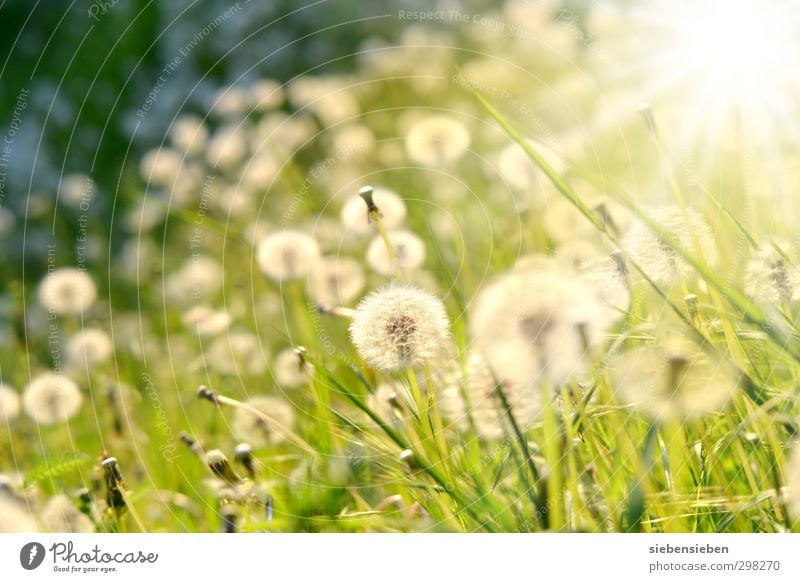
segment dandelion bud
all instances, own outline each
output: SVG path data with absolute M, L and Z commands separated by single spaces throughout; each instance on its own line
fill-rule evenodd
M 359 196 L 349 198 L 342 208 L 340 218 L 347 232 L 359 236 L 367 235 L 370 231 L 370 223 L 379 218 L 384 228 L 389 229 L 398 228 L 404 221 L 406 214 L 406 205 L 398 194 L 386 188 L 373 188 L 365 185 L 359 192 Z
M 374 189 L 370 186 L 364 186 L 359 190 L 358 194 L 364 201 L 366 203 L 368 216 L 373 220 L 380 217 L 380 212 L 378 208 L 375 204 L 373 199 L 373 195 Z
M 449 336 L 449 321 L 443 305 L 439 299 L 413 286 L 392 285 L 374 292 L 360 302 L 350 326 L 352 340 L 360 355 L 373 367 L 386 371 L 395 371 L 413 366 L 439 353 Z
M 201 458 L 202 458 L 203 454 L 202 448 L 198 442 L 192 436 L 182 430 L 178 436 L 178 437 L 181 442 L 186 445 L 190 449 L 192 453 Z M 203 388 L 208 389 L 204 387 L 200 387 Z
M 264 499 L 265 517 L 268 522 L 273 521 L 274 507 L 274 500 L 272 496 L 267 494 Z
M 233 504 L 227 503 L 222 505 L 221 512 L 223 523 L 223 533 L 236 533 L 236 528 L 237 520 L 239 512 L 239 507 Z
M 125 508 L 126 504 L 123 492 L 124 488 L 124 482 L 120 473 L 116 457 L 108 457 L 102 461 L 100 465 L 103 470 L 105 478 L 107 495 L 106 500 L 109 507 L 118 510 Z
M 403 449 L 405 450 L 401 451 L 398 457 L 399 461 L 407 465 L 413 469 L 417 468 L 416 458 L 412 450 L 408 449 Z
M 255 477 L 255 472 L 254 461 L 252 453 L 252 445 L 245 443 L 239 443 L 235 449 L 235 458 L 244 468 L 249 478 L 252 479 Z
M 219 401 L 215 393 L 211 389 L 204 385 L 201 385 L 197 388 L 196 393 L 199 398 L 207 400 L 215 404 L 219 404 Z
M 234 484 L 238 482 L 239 478 L 230 466 L 227 457 L 219 449 L 213 449 L 206 454 L 206 462 L 208 466 L 215 475 L 230 484 Z

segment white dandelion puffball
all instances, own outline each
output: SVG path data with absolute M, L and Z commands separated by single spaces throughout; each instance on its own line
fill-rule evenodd
M 305 277 L 309 275 L 320 257 L 320 249 L 314 238 L 300 231 L 284 230 L 269 235 L 258 244 L 256 258 L 260 270 L 267 276 L 276 281 L 286 281 Z
M 203 119 L 195 115 L 187 114 L 177 118 L 170 128 L 169 132 L 172 143 L 176 148 L 190 155 L 197 155 L 202 153 L 208 138 L 208 130 L 204 123 Z
M 142 158 L 139 168 L 140 175 L 147 183 L 166 188 L 170 188 L 173 184 L 181 169 L 184 162 L 183 155 L 174 149 L 166 148 L 157 148 L 147 152 Z
M 631 296 L 627 268 L 620 253 L 616 253 L 611 256 L 591 262 L 579 269 L 580 275 L 592 288 L 596 290 L 600 297 L 609 307 L 608 314 L 612 321 L 620 320 L 631 307 Z
M 664 235 L 677 242 L 690 254 L 697 257 L 701 254 L 710 265 L 716 264 L 718 256 L 711 228 L 700 214 L 690 209 L 683 210 L 676 206 L 663 206 L 647 212 L 658 226 L 654 233 L 642 220 L 634 220 L 622 238 L 622 246 L 631 260 L 636 264 L 657 284 L 670 285 L 687 278 L 693 273 L 693 268 L 683 257 L 664 240 Z
M 310 370 L 293 348 L 287 348 L 278 353 L 275 359 L 272 371 L 278 385 L 284 388 L 295 388 L 307 383 L 310 377 Z
M 380 187 L 376 187 L 373 191 L 373 201 L 381 213 L 381 222 L 385 229 L 390 230 L 395 229 L 401 226 L 406 216 L 406 206 L 402 198 L 392 190 Z M 368 234 L 374 230 L 371 226 L 366 203 L 360 196 L 351 196 L 341 209 L 340 218 L 348 234 L 363 236 Z
M 515 270 L 503 276 L 480 292 L 473 304 L 470 327 L 476 346 L 484 356 L 497 379 L 510 385 L 519 384 L 530 385 L 545 377 L 555 387 L 584 374 L 588 366 L 591 348 L 601 341 L 611 323 L 607 308 L 596 291 L 576 273 L 547 258 L 529 259 Z
M 95 301 L 97 297 L 97 289 L 91 278 L 85 271 L 74 268 L 63 268 L 51 272 L 44 278 L 40 285 L 38 295 L 39 302 L 48 312 L 60 315 L 76 315 L 86 311 Z
M 800 291 L 800 274 L 795 267 L 787 262 L 784 256 L 791 256 L 788 245 L 778 243 L 780 252 L 773 247 L 768 245 L 760 249 L 754 258 L 747 263 L 744 279 L 744 292 L 754 301 L 768 305 L 778 305 L 795 299 Z
M 673 342 L 661 346 L 648 346 L 624 353 L 615 359 L 610 368 L 611 379 L 621 401 L 632 405 L 652 418 L 689 419 L 722 409 L 736 389 L 736 380 L 729 367 L 722 362 L 713 360 L 698 348 L 693 348 Z
M 424 243 L 419 237 L 410 231 L 400 230 L 386 233 L 395 255 L 397 268 L 402 272 L 407 273 L 415 270 L 421 267 L 425 260 L 426 254 Z M 397 274 L 395 266 L 383 237 L 377 235 L 370 243 L 366 252 L 366 260 L 370 267 L 377 273 L 384 276 L 391 276 Z
M 501 399 L 497 393 L 498 385 L 492 372 L 483 356 L 478 351 L 472 351 L 469 356 L 466 368 L 453 375 L 438 394 L 442 414 L 451 421 L 461 430 L 467 430 L 472 423 L 480 437 L 489 440 L 497 440 L 511 433 L 511 425 Z M 543 407 L 541 392 L 523 384 L 501 383 L 502 390 L 514 418 L 521 430 L 525 431 L 537 420 Z
M 83 400 L 83 396 L 75 383 L 67 377 L 48 372 L 44 373 L 32 380 L 25 390 L 22 399 L 23 407 L 27 415 L 39 424 L 47 425 L 65 421 L 73 417 L 80 410 Z
M 210 345 L 205 359 L 206 363 L 220 374 L 229 375 L 247 374 L 258 375 L 263 374 L 267 368 L 267 362 L 268 354 L 265 354 L 257 336 L 253 333 L 242 331 L 233 331 L 228 334 L 215 338 Z
M 371 366 L 384 371 L 405 369 L 437 355 L 443 348 L 449 336 L 449 322 L 443 303 L 431 294 L 409 285 L 391 285 L 370 294 L 359 303 L 350 326 L 352 340 L 358 352 Z
M 258 111 L 266 111 L 280 107 L 285 102 L 285 93 L 280 82 L 273 79 L 262 79 L 253 84 L 250 88 L 250 93 L 251 107 Z
M 99 329 L 91 328 L 86 328 L 73 335 L 67 342 L 65 349 L 67 361 L 74 366 L 94 366 L 102 363 L 108 360 L 111 356 L 113 352 L 113 347 L 111 339 L 107 333 Z
M 786 472 L 786 482 L 788 486 L 788 500 L 795 520 L 800 522 L 800 442 L 794 444 L 791 454 Z
M 52 533 L 91 533 L 95 531 L 95 527 L 92 521 L 89 517 L 79 510 L 73 502 L 67 495 L 59 494 L 49 499 L 41 513 L 41 519 L 46 529 Z
M 207 162 L 210 166 L 226 171 L 232 171 L 245 159 L 248 149 L 245 128 L 232 124 L 218 129 L 208 141 L 205 149 Z
M 11 387 L 5 384 L 0 383 L 0 426 L 8 423 L 19 416 L 20 408 L 20 399 L 18 393 Z
M 279 428 L 273 427 L 263 418 L 246 409 L 236 408 L 232 416 L 231 427 L 234 436 L 241 442 L 246 442 L 256 447 L 279 443 L 285 440 L 285 432 Z M 290 403 L 280 398 L 271 396 L 254 396 L 245 403 L 263 413 L 278 423 L 285 429 L 292 430 L 295 420 L 294 410 Z
M 309 290 L 315 301 L 321 305 L 334 306 L 347 304 L 354 300 L 362 291 L 366 282 L 362 267 L 357 261 L 344 257 L 326 257 L 317 263 L 313 269 L 309 282 Z
M 216 310 L 206 305 L 200 305 L 190 309 L 183 314 L 182 321 L 185 326 L 201 337 L 215 336 L 225 331 L 229 326 L 231 322 L 231 316 L 227 311 L 221 310 Z
M 435 115 L 418 122 L 410 129 L 406 142 L 406 150 L 409 157 L 412 161 L 423 166 L 432 167 L 441 167 L 456 161 L 465 153 L 470 145 L 470 136 L 464 125 L 449 117 L 441 115 Z
M 93 199 L 95 191 L 95 184 L 92 178 L 85 174 L 71 174 L 63 177 L 59 190 L 59 202 L 73 208 L 82 208 L 86 209 Z
M 9 533 L 38 532 L 39 530 L 33 517 L 29 509 L 25 505 L 4 492 L 0 491 L 0 533 Z
M 165 282 L 165 292 L 168 300 L 179 304 L 185 304 L 194 299 L 209 299 L 219 292 L 223 285 L 224 273 L 221 265 L 216 260 L 204 255 L 197 255 L 188 260 L 176 271 L 167 276 Z

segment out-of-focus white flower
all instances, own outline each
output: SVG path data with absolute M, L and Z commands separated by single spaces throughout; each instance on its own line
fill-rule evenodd
M 29 509 L 21 503 L 7 494 L 0 492 L 0 533 L 21 533 L 38 532 L 39 530 L 33 517 Z
M 196 255 L 189 259 L 176 271 L 167 277 L 165 283 L 166 296 L 169 301 L 181 304 L 186 304 L 193 300 L 201 299 L 206 300 L 214 296 L 222 287 L 224 279 L 224 273 L 222 267 L 216 260 L 204 255 Z
M 225 310 L 217 310 L 205 305 L 201 305 L 192 308 L 183 314 L 182 321 L 185 326 L 201 337 L 212 336 L 220 334 L 228 328 L 231 322 L 231 317 Z
M 358 124 L 348 124 L 336 130 L 333 135 L 333 141 L 332 146 L 337 159 L 358 159 L 362 158 L 374 150 L 376 143 L 375 135 L 366 125 Z
M 401 272 L 408 273 L 421 267 L 425 260 L 426 253 L 423 241 L 411 231 L 399 230 L 386 233 L 393 249 L 396 259 L 396 268 L 385 242 L 381 236 L 375 236 L 366 250 L 366 260 L 370 267 L 379 274 L 386 276 L 395 275 L 397 266 Z
M 150 194 L 140 201 L 138 201 L 125 213 L 124 220 L 125 226 L 130 232 L 137 233 L 143 233 L 149 231 L 159 224 L 165 219 L 167 212 L 167 202 L 160 197 Z
M 304 75 L 296 77 L 289 85 L 288 93 L 291 103 L 298 109 L 307 108 L 317 115 L 324 125 L 329 126 L 353 117 L 359 113 L 359 105 L 355 94 L 349 87 L 350 82 L 347 78 L 334 76 L 318 77 Z
M 346 305 L 356 298 L 364 288 L 365 282 L 364 272 L 359 263 L 352 259 L 345 257 L 326 257 L 316 264 L 309 282 L 311 296 L 321 305 L 329 306 Z
M 661 346 L 651 345 L 624 353 L 613 361 L 610 370 L 613 383 L 621 400 L 636 407 L 644 413 L 656 419 L 674 418 L 679 419 L 695 418 L 710 412 L 720 410 L 732 396 L 736 388 L 736 379 L 728 365 L 723 362 L 712 359 L 701 350 L 673 341 Z
M 0 426 L 4 425 L 18 417 L 20 410 L 20 399 L 18 393 L 11 387 L 5 384 L 0 383 Z
M 247 155 L 248 147 L 246 136 L 246 128 L 235 123 L 219 128 L 208 141 L 206 148 L 206 159 L 209 165 L 226 172 L 231 172 L 239 166 Z
M 233 86 L 227 86 L 219 89 L 214 97 L 213 108 L 213 112 L 217 115 L 225 117 L 230 117 L 242 115 L 248 111 L 250 104 L 247 94 L 243 87 Z
M 455 162 L 466 152 L 470 145 L 470 137 L 466 128 L 459 122 L 449 117 L 441 115 L 434 115 L 423 120 L 414 125 L 409 132 L 406 142 L 406 150 L 409 157 L 413 162 L 429 167 L 440 167 Z
M 67 206 L 74 208 L 87 208 L 91 203 L 94 197 L 96 187 L 92 178 L 85 174 L 78 173 L 66 175 L 62 178 L 59 190 L 59 200 Z
M 253 333 L 242 331 L 233 331 L 228 334 L 214 339 L 205 355 L 205 363 L 219 373 L 227 375 L 237 375 L 241 374 L 262 375 L 267 368 L 267 362 L 268 354 L 265 354 L 257 336 Z
M 276 444 L 285 440 L 284 432 L 271 426 L 260 417 L 245 409 L 237 408 L 232 415 L 231 426 L 234 436 L 242 442 L 246 442 L 257 448 L 269 444 Z M 254 396 L 245 403 L 262 412 L 279 423 L 283 428 L 292 429 L 295 421 L 295 415 L 293 407 L 286 400 L 271 396 Z
M 444 346 L 449 336 L 449 321 L 442 302 L 432 295 L 413 286 L 399 285 L 390 285 L 367 296 L 358 306 L 350 326 L 350 331 L 353 342 L 360 355 L 372 366 L 381 370 L 390 371 L 408 368 L 437 355 Z
M 72 365 L 78 367 L 92 367 L 100 364 L 108 360 L 111 356 L 113 352 L 113 345 L 111 339 L 106 332 L 99 329 L 91 328 L 87 328 L 78 332 L 67 341 L 66 348 L 66 357 L 68 362 Z
M 381 213 L 381 222 L 385 229 L 390 230 L 395 229 L 401 226 L 406 216 L 406 206 L 401 197 L 393 191 L 386 188 L 378 187 L 373 189 L 373 201 Z M 362 198 L 358 196 L 351 196 L 346 202 L 340 211 L 340 217 L 347 233 L 351 233 L 359 236 L 366 235 L 373 231 L 368 214 L 367 206 Z
M 259 243 L 256 252 L 256 259 L 260 269 L 264 274 L 276 281 L 284 281 L 306 277 L 310 274 L 320 256 L 320 249 L 314 238 L 300 231 L 288 230 L 283 230 L 270 235 Z
M 542 258 L 529 261 L 503 276 L 480 292 L 472 308 L 471 331 L 478 350 L 482 353 L 498 380 L 509 385 L 520 384 L 530 386 L 545 378 L 553 385 L 557 386 L 572 378 L 579 377 L 587 371 L 591 347 L 600 341 L 612 322 L 607 308 L 596 291 L 574 271 L 563 267 L 551 259 Z
M 492 372 L 485 360 L 478 352 L 474 351 L 469 356 L 466 371 L 459 370 L 449 378 L 442 390 L 438 393 L 442 414 L 449 419 L 461 430 L 467 430 L 472 424 L 480 437 L 489 440 L 496 440 L 512 433 L 507 413 L 497 392 L 498 385 Z M 542 392 L 523 384 L 500 384 L 512 414 L 520 429 L 525 431 L 537 420 L 542 409 Z
M 280 107 L 285 102 L 285 94 L 279 81 L 272 79 L 262 79 L 253 84 L 250 88 L 250 103 L 252 108 L 258 111 L 266 111 Z
M 41 519 L 47 530 L 53 533 L 89 533 L 94 532 L 96 528 L 91 519 L 79 510 L 68 496 L 62 494 L 58 494 L 49 499 L 41 513 Z
M 97 298 L 97 290 L 91 278 L 85 271 L 74 268 L 62 268 L 48 273 L 40 284 L 38 294 L 39 304 L 49 312 L 61 315 L 68 315 L 79 314 L 88 310 Z
M 657 232 L 652 231 L 642 220 L 635 220 L 623 237 L 622 246 L 630 258 L 657 284 L 671 285 L 690 276 L 693 271 L 691 265 L 684 260 L 680 253 L 667 244 L 663 238 L 666 234 L 671 239 L 676 241 L 689 253 L 695 256 L 702 254 L 706 261 L 713 266 L 718 258 L 711 229 L 701 214 L 689 209 L 683 210 L 676 206 L 664 206 L 650 211 L 649 215 L 658 226 Z
M 287 348 L 278 353 L 275 359 L 272 371 L 278 385 L 284 388 L 295 388 L 307 383 L 310 377 L 310 370 L 307 364 L 303 362 L 296 351 L 291 348 Z
M 182 154 L 173 149 L 167 148 L 158 148 L 148 151 L 142 158 L 139 168 L 140 176 L 148 183 L 168 189 L 172 187 L 176 178 L 180 172 L 184 162 Z
M 755 256 L 748 262 L 744 278 L 744 291 L 752 300 L 768 305 L 780 305 L 797 298 L 800 293 L 800 273 L 797 268 L 787 262 L 786 257 L 792 257 L 791 249 L 784 243 L 778 243 L 778 249 L 771 246 L 763 246 Z
M 189 155 L 197 155 L 201 153 L 205 147 L 208 136 L 208 130 L 202 118 L 195 115 L 187 114 L 179 117 L 172 125 L 169 131 L 172 144 L 178 149 Z
M 72 380 L 64 376 L 48 372 L 34 378 L 24 391 L 22 401 L 24 410 L 29 417 L 39 424 L 47 425 L 65 421 L 73 417 L 80 410 L 83 400 L 81 392 Z

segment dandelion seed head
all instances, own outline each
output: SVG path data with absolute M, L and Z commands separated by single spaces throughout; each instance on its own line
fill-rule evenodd
M 607 308 L 595 290 L 575 272 L 559 265 L 551 259 L 529 259 L 481 291 L 476 299 L 471 312 L 471 333 L 476 345 L 499 380 L 512 384 L 520 383 L 526 385 L 536 382 L 542 373 L 552 383 L 557 385 L 580 376 L 587 371 L 591 347 L 601 341 L 610 324 Z
M 141 178 L 149 184 L 165 188 L 171 188 L 180 172 L 184 161 L 182 154 L 175 150 L 170 148 L 157 148 L 149 151 L 142 157 L 139 167 L 139 171 Z
M 497 393 L 498 383 L 483 355 L 473 350 L 469 355 L 466 368 L 452 375 L 439 393 L 441 413 L 463 431 L 468 430 L 472 424 L 481 438 L 488 440 L 497 440 L 509 434 L 511 429 L 508 416 Z M 500 384 L 513 415 L 521 430 L 525 431 L 537 420 L 542 409 L 542 401 L 541 392 L 523 384 L 513 384 L 505 382 Z
M 10 422 L 18 417 L 20 412 L 20 399 L 17 391 L 7 384 L 0 383 L 0 426 L 6 425 Z
M 420 165 L 430 167 L 441 167 L 452 163 L 461 158 L 470 146 L 470 138 L 469 133 L 464 125 L 449 117 L 442 115 L 435 115 L 416 122 L 409 131 L 406 142 L 406 150 L 409 157 L 412 161 Z
M 186 114 L 177 118 L 170 128 L 169 133 L 172 144 L 176 149 L 189 155 L 196 155 L 201 154 L 205 147 L 209 132 L 202 118 L 196 115 Z
M 279 81 L 272 79 L 261 79 L 253 84 L 250 88 L 250 97 L 251 107 L 258 111 L 266 111 L 280 107 L 285 102 L 285 93 Z
M 641 220 L 634 220 L 622 238 L 622 246 L 632 261 L 636 264 L 657 284 L 670 285 L 690 277 L 694 271 L 690 264 L 663 239 L 664 235 L 676 241 L 689 253 L 695 256 L 702 255 L 710 265 L 716 264 L 718 257 L 711 228 L 700 213 L 690 209 L 684 211 L 676 206 L 663 206 L 649 211 L 649 215 L 658 226 L 658 231 L 654 232 Z
M 166 297 L 171 303 L 185 304 L 194 299 L 210 299 L 221 290 L 224 280 L 224 273 L 221 265 L 213 258 L 203 255 L 197 255 L 189 259 L 178 269 L 166 277 L 165 284 Z
M 247 93 L 243 87 L 235 86 L 222 86 L 213 97 L 213 113 L 222 117 L 237 117 L 247 112 L 249 108 L 250 104 Z
M 309 281 L 310 294 L 318 304 L 327 306 L 346 305 L 353 301 L 362 291 L 366 282 L 363 270 L 360 264 L 354 260 L 346 257 L 327 257 L 316 263 Z
M 85 174 L 78 173 L 66 175 L 62 178 L 59 190 L 59 201 L 65 205 L 74 208 L 80 208 L 82 204 L 90 204 L 93 199 L 95 191 L 95 184 L 92 178 Z
M 352 340 L 358 352 L 371 366 L 384 371 L 398 370 L 410 367 L 438 354 L 449 337 L 449 321 L 443 305 L 438 298 L 413 286 L 401 285 L 390 285 L 372 293 L 362 300 L 358 306 L 350 326 Z
M 312 76 L 305 75 L 296 77 L 289 85 L 288 90 L 289 101 L 298 109 L 307 108 L 313 112 L 325 126 L 331 126 L 357 115 L 360 109 L 356 95 L 348 87 L 350 80 L 342 76 Z
M 102 330 L 94 328 L 87 328 L 78 332 L 70 338 L 67 342 L 65 351 L 67 360 L 71 365 L 78 367 L 92 367 L 100 364 L 108 360 L 111 356 L 113 352 L 113 345 L 111 339 L 107 333 Z
M 46 372 L 33 379 L 23 392 L 22 402 L 23 408 L 27 415 L 38 424 L 49 425 L 68 420 L 78 413 L 83 402 L 83 397 L 77 385 L 70 379 L 64 376 Z
M 45 527 L 49 532 L 56 533 L 91 533 L 95 531 L 95 526 L 89 517 L 80 511 L 69 497 L 63 494 L 59 494 L 50 498 L 45 505 L 40 515 L 42 521 Z
M 307 364 L 303 362 L 294 348 L 287 348 L 278 353 L 275 359 L 273 367 L 273 374 L 278 385 L 284 388 L 295 388 L 306 384 L 310 377 L 310 371 Z
M 244 409 L 236 408 L 232 416 L 231 428 L 234 435 L 238 440 L 247 442 L 256 447 L 261 447 L 271 444 L 276 444 L 286 439 L 284 433 L 269 426 L 263 419 Z M 264 413 L 288 429 L 292 429 L 295 422 L 295 413 L 291 405 L 283 399 L 272 396 L 254 396 L 247 401 L 248 405 Z
M 91 278 L 85 271 L 74 268 L 64 268 L 49 272 L 42 281 L 39 288 L 38 297 L 40 305 L 51 313 L 62 315 L 77 315 L 88 310 L 97 298 L 97 289 Z
M 207 163 L 211 166 L 226 172 L 230 172 L 238 168 L 247 155 L 248 147 L 245 128 L 236 124 L 232 124 L 219 128 L 208 141 L 205 150 Z
M 264 274 L 276 281 L 286 281 L 309 276 L 320 257 L 320 249 L 314 238 L 300 231 L 284 230 L 272 234 L 268 236 L 257 245 L 256 259 L 260 269 Z
M 401 226 L 406 216 L 406 206 L 402 198 L 395 192 L 386 188 L 376 187 L 373 191 L 373 200 L 381 214 L 381 222 L 385 229 L 390 230 L 395 229 Z M 357 195 L 348 198 L 341 210 L 340 217 L 347 233 L 362 236 L 374 231 L 368 213 L 367 207 L 363 199 Z
M 150 194 L 145 198 L 135 203 L 124 215 L 124 223 L 128 231 L 134 233 L 145 233 L 151 230 L 165 219 L 167 211 L 167 206 L 166 202 L 156 195 Z M 141 238 L 136 241 L 144 243 L 144 240 Z
M 760 248 L 755 256 L 747 264 L 744 279 L 744 290 L 748 297 L 757 302 L 767 305 L 780 305 L 796 298 L 800 292 L 800 272 L 784 258 L 792 256 L 791 250 L 786 243 L 777 243 L 780 251 L 769 245 Z
M 423 265 L 426 255 L 424 242 L 415 234 L 406 230 L 397 230 L 386 233 L 395 254 L 397 268 L 404 273 L 412 272 L 418 269 Z M 384 276 L 392 276 L 397 274 L 396 268 L 383 237 L 377 235 L 370 243 L 366 252 L 366 260 L 369 266 L 377 273 Z
M 0 533 L 11 533 L 38 532 L 39 529 L 32 515 L 26 506 L 10 496 L 0 491 Z
M 226 310 L 216 310 L 209 306 L 205 305 L 198 305 L 185 312 L 182 317 L 182 321 L 185 326 L 200 337 L 204 337 L 215 336 L 225 331 L 229 326 L 231 322 L 231 316 Z
M 624 353 L 615 359 L 610 370 L 612 381 L 620 399 L 655 419 L 691 419 L 722 409 L 737 388 L 735 378 L 728 366 L 722 362 L 713 360 L 700 350 L 673 340 L 663 345 L 647 346 Z
M 255 334 L 245 331 L 232 331 L 229 333 L 215 338 L 210 344 L 205 359 L 206 363 L 217 372 L 224 375 L 233 375 L 242 374 L 261 375 L 267 370 L 267 357 L 264 353 L 258 338 Z

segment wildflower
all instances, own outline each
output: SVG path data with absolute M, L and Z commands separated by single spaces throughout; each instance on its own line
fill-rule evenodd
M 73 336 L 67 341 L 66 350 L 66 357 L 69 363 L 75 366 L 81 366 L 92 367 L 102 363 L 109 359 L 113 352 L 113 346 L 110 338 L 107 333 L 99 329 L 91 328 L 87 328 L 79 332 Z
M 128 231 L 135 233 L 144 233 L 151 230 L 165 219 L 167 212 L 167 202 L 159 196 L 150 193 L 143 199 L 135 203 L 124 215 L 124 222 Z M 145 239 L 141 238 L 137 238 L 136 243 L 144 243 Z
M 406 150 L 410 159 L 416 163 L 429 167 L 440 167 L 458 160 L 466 151 L 470 144 L 470 137 L 466 128 L 460 123 L 448 117 L 441 115 L 435 115 L 418 122 L 410 129 L 406 143 Z
M 410 367 L 436 355 L 449 337 L 449 322 L 443 305 L 440 300 L 426 292 L 409 285 L 391 285 L 372 293 L 362 300 L 358 306 L 350 326 L 351 339 L 359 353 L 371 366 L 386 371 L 392 371 Z
M 195 115 L 187 115 L 180 116 L 171 126 L 169 132 L 172 143 L 175 147 L 189 155 L 196 155 L 202 153 L 208 137 L 208 130 L 201 118 Z
M 94 196 L 95 188 L 94 182 L 89 175 L 79 174 L 70 174 L 63 177 L 60 184 L 58 197 L 61 202 L 66 205 L 73 208 L 79 208 L 83 205 L 90 204 Z
M 8 423 L 18 417 L 20 410 L 20 399 L 18 393 L 11 387 L 5 384 L 0 383 L 0 426 Z
M 320 256 L 320 250 L 316 241 L 310 236 L 302 232 L 291 230 L 284 230 L 271 234 L 258 244 L 256 259 L 259 267 L 264 274 L 276 281 L 285 281 L 309 276 Z
M 661 346 L 653 345 L 627 352 L 616 358 L 611 367 L 611 378 L 621 400 L 634 406 L 646 414 L 656 419 L 670 418 L 683 419 L 694 418 L 722 408 L 731 397 L 736 387 L 736 380 L 726 365 L 711 358 L 699 350 L 677 342 L 671 342 Z
M 38 293 L 39 304 L 51 313 L 62 315 L 80 314 L 86 311 L 96 301 L 97 291 L 94 283 L 86 272 L 75 268 L 63 268 L 50 272 L 41 282 Z
M 200 337 L 212 336 L 217 335 L 226 330 L 231 322 L 231 317 L 225 310 L 217 310 L 205 305 L 200 305 L 190 309 L 183 314 L 182 321 L 186 327 L 192 329 Z
M 288 348 L 281 351 L 275 359 L 273 370 L 273 374 L 278 385 L 284 388 L 294 388 L 303 385 L 308 381 L 310 374 L 307 365 L 294 348 Z
M 363 290 L 365 283 L 364 273 L 359 263 L 352 259 L 344 257 L 326 257 L 317 263 L 312 271 L 309 283 L 311 295 L 318 304 L 327 306 L 346 305 L 355 299 Z
M 177 270 L 166 277 L 165 284 L 166 297 L 170 301 L 183 304 L 192 299 L 210 299 L 222 288 L 224 277 L 223 270 L 219 262 L 205 255 L 198 255 L 188 260 Z
M 210 166 L 225 171 L 232 171 L 245 159 L 248 149 L 244 128 L 238 125 L 230 124 L 217 130 L 208 141 L 205 149 L 206 153 L 206 160 Z
M 508 414 L 497 391 L 502 390 L 511 412 L 520 429 L 524 431 L 537 419 L 542 409 L 542 401 L 541 392 L 521 383 L 504 383 L 498 384 L 484 357 L 478 351 L 472 351 L 469 356 L 466 369 L 452 376 L 439 393 L 440 407 L 443 415 L 451 420 L 461 430 L 467 430 L 471 422 L 480 437 L 489 440 L 497 440 L 509 434 L 510 428 Z
M 674 206 L 665 206 L 650 210 L 649 215 L 658 227 L 655 233 L 642 220 L 635 220 L 623 237 L 622 246 L 630 258 L 657 284 L 670 285 L 682 279 L 686 279 L 692 272 L 692 268 L 677 251 L 666 242 L 663 237 L 667 236 L 676 242 L 691 255 L 698 256 L 702 255 L 710 265 L 716 264 L 717 256 L 711 228 L 700 214 L 690 209 L 683 210 Z
M 606 307 L 597 293 L 576 273 L 557 264 L 548 258 L 528 261 L 481 291 L 472 309 L 471 330 L 477 346 L 487 360 L 490 368 L 500 382 L 510 385 L 520 384 L 529 385 L 539 379 L 541 374 L 556 386 L 586 372 L 591 349 L 600 340 L 610 324 Z
M 406 215 L 406 205 L 400 196 L 393 191 L 386 188 L 378 187 L 373 189 L 373 200 L 380 213 L 382 225 L 388 230 L 395 229 L 402 225 Z M 369 234 L 371 220 L 369 216 L 368 209 L 361 197 L 351 196 L 341 209 L 340 218 L 347 232 L 360 236 Z
M 394 263 L 385 242 L 381 236 L 376 236 L 367 248 L 366 257 L 367 262 L 374 271 L 383 276 L 395 275 L 397 267 L 402 272 L 406 273 L 418 269 L 424 262 L 426 253 L 423 241 L 412 232 L 404 230 L 387 232 L 388 238 L 394 252 L 396 261 L 396 268 Z
M 10 496 L 0 491 L 0 533 L 9 533 L 38 532 L 38 528 L 29 510 L 26 506 Z
M 246 409 L 236 408 L 233 413 L 231 423 L 231 428 L 234 435 L 238 440 L 247 442 L 256 447 L 279 443 L 285 439 L 284 432 L 271 426 L 261 417 Z M 295 413 L 291 405 L 283 399 L 272 396 L 254 396 L 248 400 L 246 404 L 264 413 L 286 429 L 291 429 L 295 421 Z
M 744 292 L 755 301 L 769 305 L 779 305 L 787 302 L 797 297 L 800 292 L 800 275 L 795 267 L 787 263 L 785 257 L 790 255 L 790 250 L 787 245 L 779 243 L 777 249 L 771 246 L 766 246 L 760 249 L 755 257 L 748 262 L 744 278 Z
M 82 394 L 74 382 L 67 377 L 47 372 L 33 379 L 23 393 L 22 402 L 25 412 L 37 423 L 47 425 L 68 420 L 78 413 L 83 401 Z
M 95 526 L 89 517 L 80 511 L 68 496 L 62 494 L 58 494 L 49 499 L 42 511 L 41 516 L 42 521 L 48 531 L 55 533 L 90 533 L 95 531 Z

